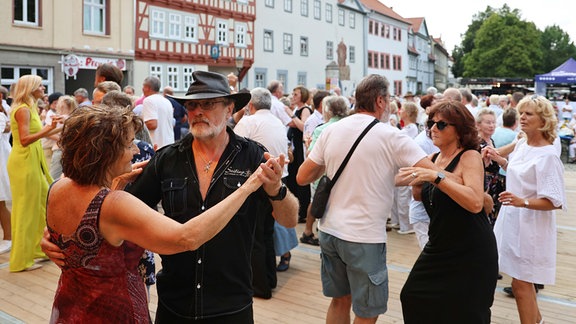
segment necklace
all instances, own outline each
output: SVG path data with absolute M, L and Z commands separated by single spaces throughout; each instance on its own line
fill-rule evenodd
M 214 159 L 211 159 L 207 160 L 202 153 L 198 150 L 198 154 L 204 163 L 204 165 L 202 169 L 204 172 L 204 173 L 208 174 L 210 172 L 213 162 L 214 164 Z
M 215 153 L 211 159 L 207 159 L 201 151 L 200 148 L 192 151 L 196 152 L 201 159 L 203 161 L 204 165 L 202 169 L 206 175 L 207 174 L 209 173 L 211 169 L 213 164 L 218 161 L 219 158 L 228 142 L 227 140 L 222 143 L 218 145 L 215 151 Z
M 212 159 L 211 159 L 207 161 L 206 160 L 203 155 L 199 152 L 199 155 L 204 162 L 205 164 L 203 168 L 203 170 L 206 174 L 207 173 L 210 171 L 213 161 Z

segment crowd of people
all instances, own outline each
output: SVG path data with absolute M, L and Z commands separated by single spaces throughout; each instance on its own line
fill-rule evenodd
M 566 208 L 558 132 L 568 109 L 558 110 L 545 97 L 520 94 L 477 98 L 467 89 L 448 88 L 442 94 L 432 87 L 423 95 L 392 96 L 388 79 L 379 75 L 367 75 L 356 87 L 354 96 L 342 97 L 338 88 L 327 91 L 298 85 L 287 94 L 281 81 L 272 80 L 266 88 L 238 89 L 236 77 L 201 71 L 192 72 L 193 81 L 185 95 L 177 95 L 152 75 L 142 82 L 142 97 L 136 97 L 132 86 L 122 87 L 122 71 L 107 63 L 97 69 L 92 100 L 86 88 L 77 89 L 72 96 L 56 92 L 46 96 L 40 76 L 22 76 L 9 92 L 1 90 L 3 102 L 11 93 L 12 105 L 3 105 L 0 114 L 0 168 L 0 223 L 4 232 L 0 253 L 10 252 L 10 272 L 37 270 L 49 258 L 62 268 L 52 312 L 51 322 L 79 321 L 98 318 L 116 321 L 150 322 L 145 286 L 156 284 L 159 299 L 155 322 L 253 323 L 252 297 L 270 298 L 277 283 L 277 272 L 288 271 L 293 261 L 291 251 L 300 243 L 320 246 L 322 290 L 332 300 L 326 314 L 327 323 L 349 322 L 351 310 L 357 323 L 373 323 L 387 310 L 388 284 L 386 257 L 388 231 L 413 235 L 422 250 L 400 294 L 405 323 L 489 323 L 499 271 L 513 277 L 509 292 L 516 300 L 521 323 L 543 323 L 535 297 L 540 284 L 554 284 L 556 261 L 555 209 Z M 325 212 L 317 222 L 310 209 L 320 176 L 335 178 Z M 153 252 L 162 258 L 162 269 L 156 273 Z M 296 235 L 296 223 L 305 223 L 301 238 Z M 535 174 L 544 175 L 551 181 L 537 182 Z M 524 244 L 535 236 L 539 244 Z M 337 172 L 346 158 L 346 167 Z M 5 205 L 12 200 L 11 212 Z

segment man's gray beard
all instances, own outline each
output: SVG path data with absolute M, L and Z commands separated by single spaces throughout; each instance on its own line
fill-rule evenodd
M 385 121 L 389 123 L 390 113 L 389 111 L 385 111 L 385 113 L 384 111 L 379 119 L 381 121 Z

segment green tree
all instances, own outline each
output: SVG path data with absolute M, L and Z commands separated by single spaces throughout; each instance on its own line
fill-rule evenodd
M 455 46 L 452 52 L 453 65 L 452 66 L 451 70 L 454 77 L 458 78 L 462 76 L 463 74 L 464 69 L 463 60 L 464 54 L 461 46 Z
M 472 21 L 464 34 L 461 34 L 462 38 L 462 42 L 460 46 L 455 46 L 455 47 L 452 53 L 452 57 L 454 61 L 452 72 L 455 77 L 462 77 L 464 70 L 464 56 L 469 53 L 474 49 L 474 41 L 476 33 L 480 28 L 485 20 L 495 12 L 493 8 L 488 5 L 484 12 L 480 12 L 474 15 Z
M 541 43 L 543 54 L 543 59 L 542 70 L 538 71 L 540 73 L 546 73 L 554 69 L 566 61 L 570 57 L 576 58 L 576 47 L 570 39 L 569 35 L 556 25 L 546 27 L 541 36 Z
M 541 33 L 532 22 L 527 22 L 520 19 L 520 15 L 517 9 L 510 11 L 506 5 L 497 12 L 493 14 L 485 20 L 475 34 L 474 47 L 470 53 L 465 55 L 463 76 L 468 77 L 533 77 L 535 73 L 541 69 L 542 55 L 540 37 Z

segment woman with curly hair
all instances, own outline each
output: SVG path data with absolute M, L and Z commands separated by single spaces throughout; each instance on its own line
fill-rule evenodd
M 491 226 L 483 209 L 484 195 L 483 185 L 484 169 L 479 149 L 479 140 L 474 118 L 466 107 L 458 101 L 443 100 L 431 107 L 427 125 L 431 139 L 441 152 L 429 155 L 435 165 L 446 171 L 442 172 L 424 168 L 406 168 L 401 170 L 401 175 L 414 177 L 412 183 L 415 197 L 421 199 L 430 217 L 429 239 L 413 267 L 401 293 L 402 308 L 405 323 L 490 323 L 491 311 L 498 272 L 496 243 Z

